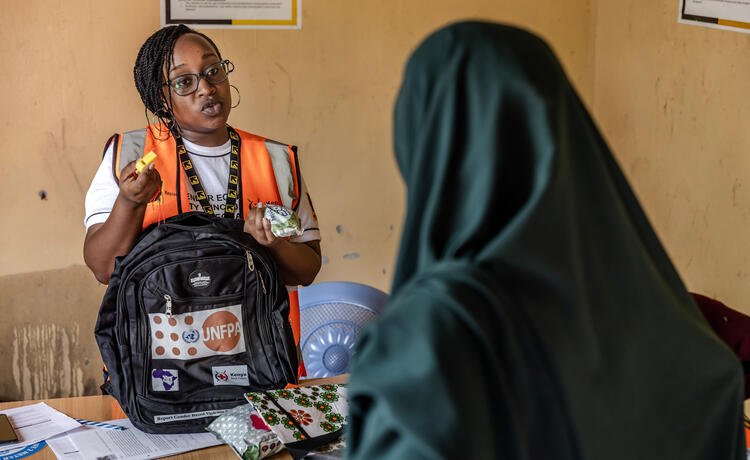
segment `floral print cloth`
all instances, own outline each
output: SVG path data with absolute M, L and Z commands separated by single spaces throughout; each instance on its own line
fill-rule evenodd
M 244 396 L 251 403 L 262 417 L 264 421 L 283 443 L 291 443 L 328 434 L 340 430 L 346 423 L 348 411 L 348 404 L 344 385 L 329 384 L 323 385 L 249 393 Z M 340 439 L 316 451 L 328 452 L 345 448 L 344 440 Z

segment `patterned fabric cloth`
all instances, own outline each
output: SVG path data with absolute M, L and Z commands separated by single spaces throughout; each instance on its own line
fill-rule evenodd
M 261 415 L 264 421 L 283 443 L 287 444 L 329 434 L 340 430 L 346 423 L 348 411 L 348 403 L 344 385 L 329 384 L 325 385 L 276 390 L 264 392 L 246 393 L 246 398 Z M 329 452 L 342 449 L 346 446 L 344 440 L 340 438 L 316 451 L 323 452 Z
M 243 404 L 225 412 L 225 413 L 216 418 L 206 429 L 212 432 L 221 440 L 230 446 L 239 457 L 245 460 L 259 460 L 270 456 L 282 450 L 283 445 L 276 436 L 263 421 L 251 404 Z

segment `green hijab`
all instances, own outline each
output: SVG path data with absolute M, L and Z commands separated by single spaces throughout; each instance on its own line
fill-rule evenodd
M 351 407 L 347 456 L 353 459 L 739 459 L 745 456 L 742 422 L 742 372 L 738 361 L 709 328 L 690 297 L 596 127 L 546 43 L 530 33 L 507 26 L 472 22 L 452 25 L 426 38 L 409 60 L 395 110 L 395 152 L 407 189 L 407 213 L 391 298 L 384 314 L 361 335 L 348 389 Z

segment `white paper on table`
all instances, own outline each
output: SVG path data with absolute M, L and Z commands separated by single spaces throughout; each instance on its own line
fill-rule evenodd
M 119 460 L 125 459 L 134 460 L 158 458 L 222 444 L 212 433 L 169 434 L 165 435 L 144 433 L 133 426 L 127 419 L 105 422 L 126 427 L 126 430 L 111 430 L 93 427 L 86 430 L 78 430 L 68 435 L 69 440 L 73 443 L 81 458 L 94 458 L 110 456 Z M 72 460 L 77 457 L 57 457 Z
M 67 435 L 63 435 L 52 440 L 48 440 L 47 444 L 59 460 L 85 460 L 76 447 Z
M 47 444 L 59 460 L 85 460 L 78 450 L 74 443 L 70 439 L 69 435 L 83 431 L 95 429 L 94 427 L 83 425 L 73 430 L 47 440 Z
M 35 404 L 0 411 L 0 414 L 5 414 L 8 418 L 15 431 L 19 441 L 13 444 L 3 445 L 3 449 L 8 448 L 17 448 L 32 444 L 47 439 L 74 429 L 81 426 L 81 424 L 64 414 L 50 407 L 43 402 Z

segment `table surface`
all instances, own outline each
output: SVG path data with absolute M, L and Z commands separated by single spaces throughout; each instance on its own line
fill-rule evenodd
M 126 416 L 115 399 L 110 396 L 85 396 L 77 397 L 37 400 L 8 402 L 0 403 L 0 410 L 8 409 L 33 404 L 39 402 L 44 402 L 51 407 L 71 417 L 95 421 L 105 421 L 126 418 Z M 228 459 L 234 460 L 238 458 L 228 445 L 221 445 L 164 458 L 181 459 L 203 459 L 208 458 L 221 460 Z M 342 384 L 347 382 L 348 374 L 334 377 L 321 379 L 311 379 L 302 381 L 300 386 L 308 386 L 326 384 Z M 36 460 L 53 459 L 57 458 L 51 449 L 47 446 L 42 450 L 30 456 Z M 292 456 L 284 451 L 269 458 L 271 460 L 291 460 Z

